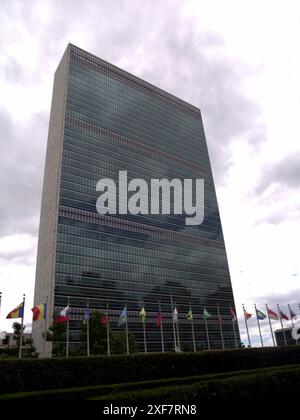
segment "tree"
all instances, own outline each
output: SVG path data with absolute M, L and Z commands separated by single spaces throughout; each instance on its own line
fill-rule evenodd
M 127 353 L 126 340 L 126 334 L 125 330 L 120 332 L 114 332 L 112 333 L 111 346 L 111 350 L 112 354 L 125 354 Z M 130 354 L 138 352 L 137 351 L 137 345 L 136 341 L 135 336 L 131 331 L 128 331 L 129 350 Z
M 14 339 L 16 343 L 16 347 L 19 348 L 20 343 L 21 329 L 21 324 L 18 322 L 14 322 L 12 326 L 13 330 L 13 339 Z M 25 326 L 23 326 L 23 333 L 25 329 Z M 24 345 L 24 338 L 23 336 L 23 341 L 22 345 Z
M 22 345 L 23 349 L 22 354 L 23 357 L 37 357 L 36 348 L 34 345 L 33 339 L 31 338 L 24 338 L 24 336 L 23 335 Z M 16 349 L 19 349 L 20 342 L 21 328 L 21 324 L 17 322 L 14 322 L 12 327 L 13 327 L 14 334 L 13 337 L 16 343 Z M 23 333 L 25 329 L 25 326 L 23 326 Z
M 96 355 L 99 354 L 107 354 L 107 325 L 100 322 L 104 317 L 103 313 L 99 311 L 93 311 L 90 317 L 89 322 L 90 350 L 90 354 Z M 110 328 L 109 333 L 109 338 L 110 342 L 111 354 L 126 354 L 126 334 L 124 331 L 118 332 L 113 332 Z M 137 346 L 134 334 L 129 331 L 129 345 L 130 353 L 133 353 L 137 351 Z M 87 326 L 83 323 L 81 331 L 81 340 L 83 343 L 84 349 L 83 353 L 86 354 L 87 330 Z
M 181 351 L 184 352 L 194 352 L 194 348 L 192 343 L 187 343 L 183 342 L 181 346 Z M 196 343 L 196 352 L 199 352 L 204 350 L 204 348 Z
M 57 323 L 53 322 L 46 333 L 46 341 L 48 341 L 52 342 L 52 356 L 55 356 L 60 357 L 65 356 L 66 352 L 66 323 Z M 42 333 L 43 337 L 45 338 L 45 333 Z
M 107 354 L 107 326 L 101 323 L 101 319 L 105 316 L 99 311 L 92 311 L 89 321 L 89 326 L 90 348 L 90 354 L 96 355 L 99 354 Z M 82 325 L 80 337 L 84 347 L 86 350 L 87 336 L 87 331 L 86 320 Z M 86 352 L 84 349 L 84 353 L 86 354 Z M 111 330 L 109 333 L 111 334 Z
M 25 347 L 25 351 L 23 353 L 23 357 L 38 357 L 38 353 L 37 353 L 35 345 L 34 347 L 34 342 L 32 338 L 28 338 L 24 340 Z

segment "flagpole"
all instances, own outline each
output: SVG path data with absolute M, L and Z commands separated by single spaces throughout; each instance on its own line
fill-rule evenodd
M 249 346 L 251 349 L 251 343 L 248 327 L 247 320 L 245 314 L 245 309 L 244 304 L 242 304 L 244 317 L 245 323 L 247 334 Z
M 273 343 L 274 347 L 276 347 L 274 336 L 273 329 L 272 330 L 271 318 L 270 320 L 268 305 L 266 304 L 267 313 L 269 322 L 270 329 Z
M 0 292 L 0 316 L 1 314 L 1 310 L 2 296 L 2 292 Z
M 220 312 L 219 303 L 217 305 L 217 309 L 219 321 L 220 331 L 222 344 L 222 348 L 224 351 L 225 347 L 224 342 L 223 332 L 222 325 L 222 321 Z
M 111 353 L 110 348 L 110 344 L 109 327 L 109 322 L 108 307 L 108 303 L 107 301 L 106 309 L 107 327 L 107 354 L 109 357 Z
M 147 353 L 147 349 L 146 336 L 145 321 L 143 321 L 143 327 L 144 343 L 144 352 Z
M 262 338 L 260 325 L 257 313 L 257 309 L 256 304 L 254 304 L 256 316 L 257 322 L 259 333 L 261 344 L 263 348 L 264 346 Z
M 89 305 L 89 300 L 87 297 L 87 307 L 86 305 L 87 311 L 87 356 L 90 356 L 90 335 L 89 320 L 90 316 Z
M 171 302 L 172 316 L 173 331 L 174 339 L 174 344 L 175 352 L 177 352 L 177 345 L 176 334 L 174 320 L 174 310 L 172 294 L 170 295 L 171 299 Z
M 236 333 L 235 326 L 235 322 L 232 318 L 232 323 L 234 335 L 235 343 L 236 348 L 238 348 L 237 338 Z
M 288 302 L 288 306 L 290 314 L 292 325 L 294 329 L 295 326 L 292 314 L 291 308 L 289 303 Z M 296 344 L 298 344 L 298 340 L 296 340 Z
M 205 320 L 206 334 L 208 347 L 209 351 L 211 349 L 210 344 L 209 334 L 207 321 L 205 318 L 204 322 Z
M 1 310 L 2 296 L 2 292 L 0 292 L 0 316 L 1 314 Z M 1 331 L 1 330 L 0 329 L 0 331 Z
M 278 311 L 279 313 L 279 317 L 280 321 L 283 334 L 285 346 L 287 346 L 287 342 L 285 333 L 282 320 L 281 313 L 279 306 L 279 304 L 277 304 Z
M 44 334 L 44 356 L 46 356 L 46 351 L 47 335 L 47 317 L 48 301 L 48 296 L 46 296 L 45 304 L 46 302 L 45 311 L 45 317 Z
M 295 325 L 294 324 L 292 313 L 289 302 L 288 305 L 290 315 L 293 328 L 294 328 Z
M 196 346 L 195 339 L 194 330 L 193 319 L 193 315 L 192 315 L 191 324 L 192 333 L 193 345 L 193 349 L 195 353 L 196 351 Z M 191 315 L 192 313 L 191 302 L 190 303 L 190 309 Z
M 164 345 L 164 340 L 163 329 L 162 325 L 163 319 L 161 319 L 160 324 L 161 341 L 162 350 L 163 354 L 165 352 Z M 159 301 L 159 312 L 162 316 L 161 309 L 161 301 Z
M 25 294 L 23 294 L 23 307 L 21 323 L 20 337 L 19 348 L 19 352 L 18 357 L 20 360 L 22 356 L 22 352 L 23 336 L 24 318 L 25 308 Z
M 196 348 L 195 338 L 194 331 L 193 319 L 191 323 L 192 334 L 193 342 L 193 347 L 195 353 L 197 351 Z
M 177 322 L 175 323 L 176 327 L 177 335 L 177 342 L 178 350 L 180 353 L 181 349 L 180 343 L 179 328 L 179 316 L 177 313 Z
M 69 314 L 70 306 L 69 308 L 70 297 L 68 297 L 68 301 L 67 305 L 68 309 L 67 317 L 68 319 L 67 318 L 67 323 L 66 340 L 66 356 L 68 359 L 69 355 Z
M 233 317 L 233 314 L 231 314 L 232 316 L 232 323 L 234 335 L 235 343 L 236 348 L 238 348 L 237 338 L 236 333 L 235 327 L 235 323 L 237 323 L 237 319 L 235 309 L 234 311 L 231 307 L 230 310 L 233 311 L 234 315 Z
M 143 325 L 143 329 L 144 345 L 144 352 L 147 353 L 147 349 L 146 334 L 145 319 L 142 318 L 144 317 L 141 318 Z M 142 309 L 144 308 L 144 304 L 142 301 Z
M 125 326 L 126 332 L 126 347 L 127 355 L 131 354 L 130 353 L 129 349 L 129 345 L 128 328 L 128 315 L 127 302 L 125 306 L 126 308 L 126 322 Z

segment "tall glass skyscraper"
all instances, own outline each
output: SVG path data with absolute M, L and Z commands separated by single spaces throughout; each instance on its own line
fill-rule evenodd
M 43 303 L 48 298 L 47 324 L 51 324 L 53 314 L 65 307 L 70 297 L 70 324 L 72 339 L 71 346 L 80 348 L 80 326 L 88 298 L 91 309 L 105 309 L 108 302 L 112 329 L 117 329 L 117 320 L 122 309 L 127 305 L 129 329 L 135 334 L 141 351 L 143 347 L 142 323 L 138 319 L 142 304 L 147 312 L 146 327 L 148 351 L 161 351 L 161 332 L 155 323 L 160 301 L 163 316 L 165 350 L 174 348 L 172 321 L 172 300 L 179 313 L 178 331 L 181 349 L 192 345 L 191 321 L 185 318 L 191 305 L 196 343 L 207 348 L 207 336 L 202 316 L 204 307 L 213 317 L 207 322 L 211 348 L 222 348 L 221 327 L 225 347 L 235 347 L 235 341 L 230 309 L 235 307 L 216 195 L 200 111 L 193 106 L 73 45 L 68 45 L 55 74 L 44 178 L 36 273 L 35 304 Z M 128 179 L 140 178 L 150 183 L 152 179 L 204 179 L 204 222 L 197 226 L 185 225 L 185 214 L 134 215 L 130 214 L 103 215 L 97 214 L 96 203 L 99 193 L 95 187 L 100 178 L 110 178 L 118 181 L 119 171 L 127 171 Z M 40 355 L 50 354 L 50 344 L 45 345 L 42 338 L 43 322 L 33 322 L 33 336 Z M 218 323 L 218 306 L 223 322 Z M 239 338 L 237 326 L 235 334 Z

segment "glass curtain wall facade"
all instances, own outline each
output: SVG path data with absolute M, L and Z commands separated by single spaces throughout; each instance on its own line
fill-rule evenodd
M 191 305 L 197 346 L 208 347 L 207 338 L 202 314 L 205 307 L 212 316 L 208 323 L 210 347 L 222 348 L 220 326 L 217 316 L 217 305 L 220 309 L 225 347 L 235 347 L 233 327 L 229 307 L 234 308 L 234 300 L 214 184 L 200 111 L 187 103 L 70 44 L 67 51 L 65 98 L 63 116 L 61 157 L 59 163 L 57 217 L 54 263 L 52 277 L 53 298 L 49 316 L 66 306 L 70 296 L 70 306 L 72 347 L 80 347 L 80 331 L 84 309 L 88 300 L 91 308 L 104 310 L 109 304 L 111 328 L 116 330 L 119 313 L 127 304 L 129 329 L 135 334 L 140 350 L 143 351 L 143 326 L 138 316 L 143 304 L 147 314 L 146 329 L 148 351 L 161 351 L 161 333 L 155 322 L 160 302 L 163 315 L 164 346 L 167 351 L 174 348 L 171 299 L 180 316 L 178 326 L 181 348 L 192 347 L 191 322 L 185 318 Z M 98 215 L 96 208 L 97 197 L 96 184 L 100 178 L 110 178 L 118 181 L 119 171 L 127 171 L 128 179 L 142 178 L 150 185 L 153 178 L 205 179 L 205 201 L 204 222 L 198 226 L 185 226 L 185 215 L 129 215 Z

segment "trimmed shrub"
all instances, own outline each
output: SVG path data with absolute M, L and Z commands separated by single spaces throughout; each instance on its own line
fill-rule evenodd
M 35 391 L 14 393 L 4 394 L 0 395 L 0 400 L 40 400 L 44 401 L 49 400 L 81 400 L 92 399 L 92 397 L 101 398 L 105 400 L 112 398 L 112 394 L 117 395 L 121 394 L 121 399 L 123 394 L 127 395 L 135 391 L 148 390 L 152 390 L 158 388 L 169 391 L 167 390 L 172 386 L 189 385 L 197 383 L 205 383 L 212 380 L 219 380 L 231 377 L 236 377 L 251 373 L 258 373 L 261 375 L 270 371 L 284 371 L 291 368 L 281 367 L 264 368 L 256 370 L 232 372 L 206 375 L 178 378 L 165 379 L 139 382 L 133 382 L 118 384 L 66 389 L 59 389 L 44 391 Z M 300 368 L 300 365 L 293 365 L 293 369 Z
M 186 353 L 176 354 L 172 353 L 158 354 L 154 353 L 125 356 L 108 356 L 47 359 L 8 360 L 0 360 L 0 393 L 46 390 L 61 388 L 82 387 L 149 380 L 180 377 L 260 368 L 300 363 L 300 345 L 290 347 L 246 349 L 204 351 L 200 353 Z
M 160 403 L 167 404 L 171 403 L 176 404 L 183 403 L 194 404 L 211 401 L 260 401 L 273 400 L 277 397 L 290 399 L 298 397 L 300 384 L 300 367 L 294 368 L 275 370 L 270 369 L 270 372 L 261 372 L 251 373 L 230 377 L 223 379 L 208 380 L 190 385 L 172 386 L 136 391 L 118 393 L 114 393 L 96 398 L 89 398 L 94 400 L 111 401 L 109 402 L 118 401 L 118 404 L 122 402 L 134 402 L 135 405 L 139 404 Z

